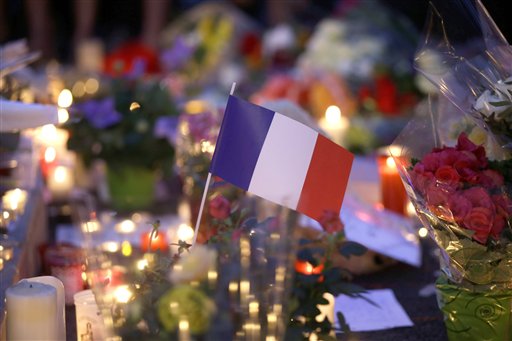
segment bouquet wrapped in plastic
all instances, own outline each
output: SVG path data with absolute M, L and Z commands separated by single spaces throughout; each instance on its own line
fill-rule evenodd
M 417 57 L 417 68 L 440 88 L 441 93 L 438 99 L 430 103 L 430 110 L 414 118 L 395 141 L 401 152 L 394 155 L 407 191 L 420 219 L 440 249 L 442 274 L 436 283 L 439 306 L 445 316 L 445 323 L 450 340 L 509 340 L 512 336 L 512 159 L 510 154 L 511 140 L 511 82 L 512 50 L 497 28 L 481 3 L 477 0 L 475 8 L 469 1 L 455 1 L 450 3 L 462 17 L 469 16 L 471 29 L 477 22 L 482 38 L 482 45 L 478 45 L 479 40 L 466 40 L 465 49 L 457 48 L 450 41 L 451 30 L 443 22 L 443 17 L 452 18 L 446 8 L 432 9 L 426 42 Z M 457 27 L 470 31 L 459 23 Z

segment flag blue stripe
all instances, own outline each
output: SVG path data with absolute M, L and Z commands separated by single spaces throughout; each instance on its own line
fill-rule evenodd
M 216 147 L 210 167 L 210 172 L 235 185 L 245 190 L 248 189 L 259 155 L 275 113 L 270 110 L 248 102 L 230 95 L 226 108 Z

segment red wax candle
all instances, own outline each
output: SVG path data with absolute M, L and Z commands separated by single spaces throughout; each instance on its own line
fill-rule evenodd
M 153 234 L 152 239 L 150 244 L 151 231 L 147 231 L 141 235 L 141 249 L 143 252 L 152 251 L 158 251 L 156 250 L 166 251 L 170 248 L 166 237 L 164 232 L 158 231 Z
M 382 204 L 384 208 L 400 214 L 405 215 L 406 211 L 406 206 L 407 196 L 395 162 L 391 156 L 379 156 L 377 160 L 378 162 L 378 167 L 380 178 Z

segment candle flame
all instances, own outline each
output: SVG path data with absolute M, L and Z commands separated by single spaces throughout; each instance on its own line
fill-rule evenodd
M 341 111 L 339 107 L 335 105 L 331 105 L 326 109 L 325 116 L 326 120 L 328 124 L 339 124 L 341 121 Z
M 67 122 L 69 119 L 69 113 L 65 108 L 62 108 L 58 109 L 58 122 L 61 124 Z
M 70 107 L 73 102 L 73 96 L 70 90 L 68 89 L 63 89 L 60 93 L 58 97 L 57 103 L 59 107 L 63 108 L 67 108 Z
M 185 241 L 191 241 L 194 235 L 194 230 L 189 225 L 185 224 L 180 224 L 177 231 L 178 240 Z
M 115 290 L 114 295 L 117 301 L 118 302 L 122 303 L 126 303 L 130 300 L 132 296 L 132 292 L 129 289 L 127 285 L 123 285 L 121 286 L 120 286 Z
M 54 178 L 57 183 L 64 183 L 67 179 L 69 170 L 66 167 L 62 166 L 57 166 L 55 169 L 54 174 Z
M 393 158 L 394 157 L 388 156 L 386 159 L 386 165 L 390 168 L 396 168 L 396 164 Z
M 418 231 L 418 235 L 422 238 L 426 237 L 428 235 L 428 231 L 425 227 L 421 227 Z
M 56 149 L 53 147 L 47 147 L 44 154 L 44 159 L 46 163 L 50 163 L 56 160 Z

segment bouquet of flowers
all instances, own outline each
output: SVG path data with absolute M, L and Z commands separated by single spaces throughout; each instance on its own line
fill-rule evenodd
M 476 9 L 467 1 L 455 2 L 458 10 L 467 10 L 472 15 L 479 15 L 479 25 L 485 39 L 484 47 L 471 55 L 464 55 L 468 50 L 456 49 L 447 38 L 450 32 L 442 23 L 441 16 L 434 8 L 431 14 L 428 39 L 418 55 L 419 59 L 433 53 L 442 61 L 440 68 L 419 69 L 440 88 L 442 94 L 436 107 L 432 105 L 428 114 L 412 120 L 394 143 L 402 148 L 401 155 L 395 155 L 408 194 L 422 222 L 440 248 L 442 273 L 437 282 L 438 303 L 446 317 L 445 322 L 450 340 L 502 340 L 511 338 L 512 268 L 512 161 L 508 143 L 511 137 L 508 131 L 510 94 L 507 88 L 511 73 L 512 50 L 501 35 L 479 1 Z M 435 39 L 436 27 L 441 30 L 441 40 Z
M 119 198 L 119 209 L 138 208 L 139 204 L 149 205 L 140 201 L 146 193 L 152 197 L 154 183 L 159 172 L 166 169 L 171 169 L 174 153 L 174 148 L 170 141 L 174 138 L 177 124 L 177 110 L 169 91 L 157 81 L 132 75 L 104 80 L 107 89 L 101 98 L 88 99 L 73 105 L 71 109 L 77 115 L 64 126 L 71 132 L 67 148 L 77 153 L 87 167 L 95 160 L 103 160 L 107 167 L 107 179 L 112 198 Z M 134 193 L 127 192 L 131 183 L 137 187 Z M 114 188 L 121 188 L 122 192 L 116 192 Z M 144 178 L 149 181 L 142 184 Z

